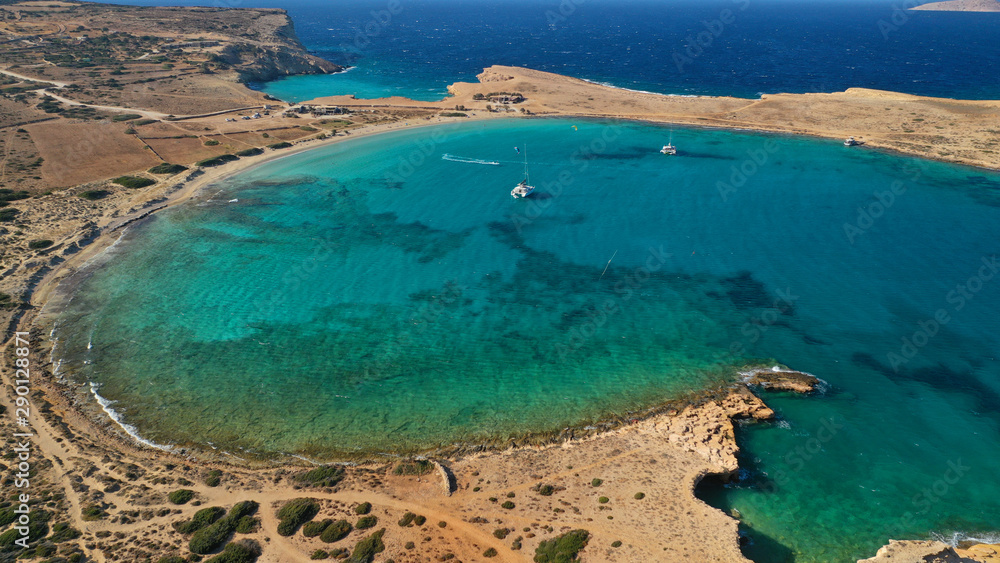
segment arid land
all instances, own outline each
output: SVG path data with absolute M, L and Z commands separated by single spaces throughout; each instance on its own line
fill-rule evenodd
M 261 562 L 307 561 L 315 551 L 357 550 L 373 532 L 385 528 L 379 561 L 530 561 L 541 543 L 577 529 L 588 531 L 581 557 L 589 561 L 746 561 L 739 552 L 736 519 L 700 502 L 692 490 L 705 475 L 730 475 L 736 468 L 735 420 L 767 420 L 773 413 L 745 384 L 663 408 L 639 421 L 616 421 L 600 431 L 578 432 L 477 452 L 463 451 L 425 463 L 387 461 L 324 467 L 318 475 L 298 466 L 250 467 L 138 447 L 109 419 L 89 415 L 51 375 L 45 335 L 34 322 L 59 281 L 116 238 L 123 224 L 185 199 L 212 182 L 266 160 L 324 144 L 402 127 L 501 117 L 580 116 L 809 135 L 831 139 L 831 150 L 881 149 L 987 168 L 1000 168 L 1000 101 L 958 101 L 860 89 L 828 94 L 774 94 L 755 100 L 720 97 L 678 97 L 632 92 L 529 69 L 494 66 L 481 73 L 478 83 L 452 84 L 448 100 L 428 103 L 404 99 L 362 100 L 339 96 L 291 106 L 244 87 L 242 81 L 342 69 L 303 51 L 284 11 L 201 8 L 141 8 L 44 0 L 0 5 L 0 189 L 0 262 L 0 324 L 4 331 L 2 425 L 5 437 L 15 434 L 14 331 L 28 331 L 31 351 L 31 507 L 35 524 L 31 553 L 60 561 L 155 561 L 172 554 L 190 561 L 192 533 L 174 527 L 204 509 L 255 500 L 260 508 L 223 536 L 223 543 L 251 540 L 262 549 Z M 279 532 L 277 510 L 294 498 L 313 498 L 319 509 L 312 522 L 344 519 L 357 526 L 356 507 L 368 502 L 378 522 L 336 541 Z M 907 542 L 886 547 L 874 561 L 991 561 L 1000 549 L 983 545 L 959 552 L 942 544 Z M 14 560 L 12 524 L 4 518 L 19 506 L 6 494 L 0 504 L 0 561 Z M 0 464 L 7 494 L 17 457 L 9 446 Z M 864 148 L 846 149 L 839 142 L 850 134 L 867 143 Z M 180 489 L 193 491 L 190 499 L 179 505 L 168 497 Z M 522 96 L 504 103 L 497 98 L 505 92 Z

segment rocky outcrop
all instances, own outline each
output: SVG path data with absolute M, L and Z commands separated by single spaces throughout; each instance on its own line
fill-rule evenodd
M 749 385 L 772 391 L 790 391 L 798 393 L 811 393 L 819 386 L 820 380 L 813 375 L 798 371 L 782 369 L 778 367 L 758 368 L 741 373 L 744 377 L 745 382 Z
M 241 82 L 258 82 L 269 81 L 284 76 L 303 74 L 328 74 L 342 71 L 343 67 L 307 53 L 296 48 L 282 45 L 267 46 L 247 44 L 232 44 L 226 46 L 216 59 L 230 66 L 238 73 Z

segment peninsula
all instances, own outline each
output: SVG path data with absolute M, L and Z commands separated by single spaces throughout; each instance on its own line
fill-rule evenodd
M 484 69 L 476 82 L 453 84 L 447 100 L 425 103 L 401 98 L 361 100 L 339 95 L 291 105 L 247 88 L 243 82 L 290 74 L 338 72 L 340 67 L 306 53 L 282 10 L 202 8 L 146 8 L 40 0 L 0 5 L 0 325 L 6 347 L 0 359 L 5 386 L 0 396 L 0 426 L 8 437 L 26 431 L 10 416 L 19 405 L 12 376 L 24 357 L 31 364 L 31 499 L 4 498 L 0 506 L 0 562 L 29 555 L 55 561 L 230 561 L 293 562 L 329 558 L 363 561 L 471 560 L 526 561 L 580 555 L 590 561 L 749 561 L 740 553 L 737 519 L 697 500 L 693 488 L 709 474 L 726 479 L 738 470 L 735 420 L 764 423 L 774 415 L 761 398 L 771 391 L 813 392 L 817 380 L 782 367 L 754 371 L 748 381 L 654 409 L 636 418 L 500 444 L 460 447 L 423 458 L 362 460 L 358 465 L 252 466 L 205 452 L 163 452 L 138 445 L 112 421 L 85 413 L 54 375 L 45 334 L 36 322 L 55 285 L 114 240 L 125 224 L 182 201 L 213 182 L 271 158 L 393 129 L 473 119 L 568 115 L 812 135 L 836 142 L 853 135 L 872 147 L 986 168 L 1000 168 L 1000 102 L 940 99 L 864 89 L 822 94 L 774 94 L 755 99 L 668 96 L 623 90 L 530 69 L 500 66 Z M 937 543 L 902 542 L 885 547 L 874 561 L 922 561 L 925 556 L 994 562 L 999 549 L 981 545 L 962 551 Z M 29 514 L 23 548 L 16 518 Z M 10 456 L 0 463 L 5 476 L 17 466 Z
M 940 2 L 934 2 L 913 7 L 912 10 L 933 11 L 953 11 L 976 12 L 1000 12 L 1000 3 L 996 0 L 948 0 Z

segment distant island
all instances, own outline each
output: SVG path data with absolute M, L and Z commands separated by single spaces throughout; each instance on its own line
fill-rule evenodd
M 914 10 L 937 11 L 955 11 L 978 12 L 1000 12 L 1000 3 L 996 0 L 947 0 L 940 2 L 934 2 L 917 6 L 910 9 Z

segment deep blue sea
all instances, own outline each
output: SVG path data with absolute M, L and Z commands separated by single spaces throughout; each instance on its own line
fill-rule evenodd
M 355 68 L 342 75 L 293 77 L 256 86 L 286 101 L 299 101 L 330 94 L 354 94 L 363 98 L 398 94 L 424 100 L 442 99 L 449 83 L 473 80 L 484 67 L 496 64 L 523 66 L 612 84 L 620 87 L 672 94 L 727 95 L 756 98 L 762 93 L 841 91 L 850 87 L 876 88 L 930 96 L 977 99 L 1000 99 L 1000 48 L 1000 13 L 907 12 L 905 0 L 678 0 L 670 1 L 552 0 L 510 0 L 473 2 L 453 0 L 253 0 L 226 2 L 206 0 L 127 2 L 148 4 L 282 7 L 290 13 L 301 41 L 316 55 Z

